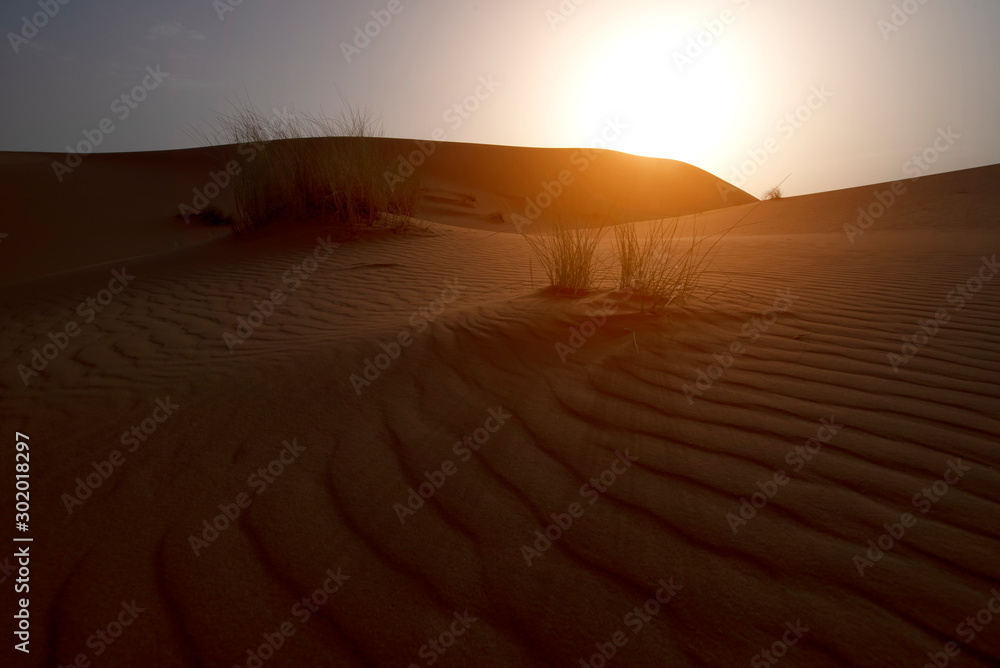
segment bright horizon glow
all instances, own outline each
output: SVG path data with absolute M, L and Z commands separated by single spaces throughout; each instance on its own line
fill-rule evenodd
M 605 51 L 596 53 L 592 62 L 580 65 L 583 72 L 575 106 L 578 110 L 578 131 L 583 136 L 604 124 L 607 119 L 619 116 L 628 127 L 617 141 L 609 144 L 608 148 L 638 155 L 678 160 L 695 164 L 718 149 L 726 133 L 719 130 L 737 125 L 740 83 L 723 47 L 696 75 L 686 76 L 678 71 L 662 32 L 652 28 L 624 35 Z

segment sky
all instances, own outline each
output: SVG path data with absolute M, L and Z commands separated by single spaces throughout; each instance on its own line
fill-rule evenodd
M 785 195 L 805 194 L 1000 163 L 1000 3 L 995 0 L 672 0 L 495 0 L 368 0 L 329 2 L 315 0 L 4 0 L 0 12 L 0 68 L 5 94 L 0 110 L 0 151 L 65 151 L 90 143 L 100 152 L 175 149 L 199 145 L 192 128 L 202 127 L 241 98 L 277 120 L 302 112 L 336 116 L 347 103 L 376 111 L 387 136 L 510 145 L 548 147 L 596 147 L 685 161 L 719 176 L 757 196 L 782 181 Z

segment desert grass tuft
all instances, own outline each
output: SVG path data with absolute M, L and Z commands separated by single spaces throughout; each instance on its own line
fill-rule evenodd
M 533 256 L 542 267 L 552 286 L 561 291 L 576 293 L 588 291 L 600 281 L 600 263 L 596 253 L 606 232 L 606 223 L 590 227 L 573 226 L 568 216 L 556 211 L 549 221 L 536 221 L 530 231 L 521 232 L 530 247 Z
M 235 231 L 243 232 L 277 222 L 323 220 L 351 234 L 366 228 L 384 226 L 396 230 L 405 228 L 416 209 L 418 185 L 413 178 L 392 188 L 383 177 L 392 160 L 380 141 L 381 131 L 380 123 L 370 110 L 348 105 L 341 115 L 333 118 L 296 112 L 270 118 L 248 102 L 237 99 L 230 114 L 220 114 L 208 130 L 198 130 L 195 134 L 204 141 L 255 146 L 254 158 L 245 160 L 233 182 Z
M 653 312 L 696 296 L 706 298 L 714 294 L 705 284 L 705 276 L 711 269 L 717 245 L 725 234 L 707 235 L 698 233 L 697 224 L 694 220 L 689 235 L 682 235 L 678 217 L 667 220 L 659 220 L 644 224 L 647 228 L 645 235 L 640 235 L 637 222 L 627 222 L 614 227 L 614 258 L 618 268 L 618 288 L 630 291 L 645 301 L 643 309 L 648 305 Z

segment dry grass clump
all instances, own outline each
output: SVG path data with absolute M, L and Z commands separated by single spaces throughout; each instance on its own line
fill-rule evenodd
M 293 112 L 271 118 L 247 102 L 236 100 L 232 114 L 219 116 L 208 131 L 198 130 L 196 135 L 213 142 L 257 146 L 258 150 L 242 163 L 240 173 L 233 178 L 235 231 L 246 231 L 279 221 L 325 220 L 352 234 L 360 229 L 384 226 L 397 230 L 404 228 L 416 209 L 418 185 L 412 178 L 392 189 L 384 178 L 394 156 L 388 154 L 379 140 L 381 128 L 371 111 L 347 105 L 346 111 L 336 118 Z
M 696 219 L 682 229 L 681 218 L 645 222 L 628 221 L 612 224 L 610 212 L 597 226 L 578 226 L 574 217 L 557 207 L 551 211 L 549 220 L 536 220 L 521 234 L 529 244 L 533 259 L 540 263 L 551 285 L 559 291 L 577 294 L 598 288 L 613 287 L 634 296 L 643 304 L 642 308 L 654 312 L 690 297 L 710 298 L 714 292 L 705 279 L 712 266 L 718 244 L 728 231 L 712 235 L 701 234 Z M 609 228 L 613 228 L 613 237 L 608 244 L 603 244 Z
M 576 293 L 590 289 L 598 282 L 598 261 L 596 253 L 606 231 L 605 224 L 594 227 L 583 227 L 573 226 L 567 216 L 556 211 L 552 220 L 544 222 L 535 222 L 531 231 L 521 233 L 529 245 L 534 258 L 539 261 L 552 286 L 560 290 Z
M 618 288 L 631 290 L 635 294 L 646 299 L 651 310 L 655 311 L 703 292 L 708 292 L 703 279 L 713 262 L 716 247 L 723 235 L 699 235 L 696 224 L 692 223 L 691 236 L 682 236 L 678 218 L 648 222 L 645 236 L 640 236 L 637 222 L 628 222 L 615 227 L 614 257 L 618 267 Z
M 778 185 L 766 191 L 761 201 L 777 200 L 782 198 L 782 193 L 780 185 Z

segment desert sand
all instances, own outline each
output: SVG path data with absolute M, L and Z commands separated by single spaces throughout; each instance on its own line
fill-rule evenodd
M 225 228 L 185 223 L 177 213 L 233 149 L 94 155 L 58 184 L 48 154 L 0 154 L 5 211 L 0 248 L 0 337 L 7 355 L 0 381 L 6 440 L 3 471 L 12 476 L 14 431 L 29 436 L 31 460 L 31 654 L 10 653 L 20 665 L 167 666 L 770 666 L 891 666 L 922 666 L 941 656 L 959 666 L 1000 666 L 1000 390 L 999 165 L 915 180 L 862 234 L 845 231 L 890 183 L 762 202 L 689 165 L 600 151 L 582 172 L 569 151 L 440 143 L 422 168 L 421 223 L 407 233 L 374 232 L 339 243 L 322 225 L 282 226 L 234 238 Z M 709 233 L 727 230 L 710 276 L 721 292 L 650 315 L 638 299 L 609 289 L 574 297 L 552 294 L 509 216 L 566 168 L 594 205 L 571 211 L 587 225 L 612 203 L 642 220 L 675 215 Z

